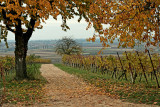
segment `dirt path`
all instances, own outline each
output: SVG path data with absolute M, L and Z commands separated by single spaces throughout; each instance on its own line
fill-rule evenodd
M 49 83 L 45 86 L 45 88 L 47 91 L 46 95 L 47 95 L 48 98 L 47 103 L 40 105 L 34 105 L 40 107 L 46 107 L 44 106 L 51 107 L 152 107 L 151 105 L 137 104 L 130 103 L 126 102 L 122 102 L 121 100 L 115 99 L 110 98 L 103 94 L 98 92 L 98 88 L 91 86 L 87 85 L 86 83 L 74 76 L 67 73 L 63 71 L 51 64 L 43 64 L 40 69 L 42 73 L 43 76 L 47 79 Z

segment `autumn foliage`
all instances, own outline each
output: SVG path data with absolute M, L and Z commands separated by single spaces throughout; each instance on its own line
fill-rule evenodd
M 125 47 L 130 46 L 128 47 L 133 47 L 138 44 L 145 42 L 146 46 L 152 45 L 155 46 L 159 43 L 160 37 L 160 14 L 159 16 L 160 10 L 160 1 L 158 0 L 101 0 L 101 2 L 98 0 L 96 2 L 101 8 L 99 11 L 99 15 L 96 16 L 100 19 L 97 23 L 106 24 L 110 26 L 106 28 L 99 28 L 100 30 L 99 32 L 103 34 L 94 35 L 100 37 L 100 41 L 104 44 L 102 45 L 105 46 L 109 43 L 113 43 L 113 42 L 117 37 L 119 42 L 119 46 Z M 95 37 L 88 39 L 90 40 L 95 41 Z M 93 9 L 94 14 L 96 10 Z M 106 2 L 104 3 L 102 5 L 102 2 Z
M 57 20 L 57 16 L 61 15 L 63 21 L 62 26 L 63 30 L 69 29 L 69 28 L 66 23 L 67 20 L 73 18 L 74 18 L 75 15 L 79 16 L 79 22 L 82 18 L 82 17 L 86 19 L 87 22 L 91 21 L 95 21 L 93 25 L 97 25 L 98 24 L 97 20 L 93 19 L 89 19 L 92 17 L 93 18 L 97 17 L 94 15 L 96 15 L 95 12 L 98 13 L 99 13 L 100 9 L 95 2 L 94 2 L 90 0 L 0 0 L 0 9 L 1 17 L 0 19 L 2 23 L 4 23 L 8 30 L 13 31 L 11 32 L 16 32 L 16 28 L 15 27 L 19 24 L 18 21 L 19 19 L 21 22 L 21 26 L 24 25 L 23 30 L 24 33 L 27 32 L 28 28 L 42 28 L 41 22 L 45 22 L 51 15 L 55 20 Z M 35 23 L 34 25 L 31 24 L 31 20 L 36 22 Z

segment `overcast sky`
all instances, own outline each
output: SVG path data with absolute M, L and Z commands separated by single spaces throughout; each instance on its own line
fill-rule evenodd
M 70 28 L 71 29 L 66 31 L 68 32 L 63 31 L 61 27 L 62 21 L 60 17 L 56 20 L 55 20 L 52 18 L 48 19 L 46 22 L 46 24 L 43 24 L 43 29 L 36 29 L 32 36 L 30 40 L 49 40 L 60 39 L 65 36 L 68 36 L 73 38 L 74 39 L 79 39 L 83 38 L 85 39 L 93 36 L 94 30 L 95 29 L 91 28 L 88 30 L 86 30 L 87 24 L 84 19 L 82 20 L 81 20 L 80 24 L 77 20 L 79 19 L 77 17 L 73 19 L 67 21 L 67 23 Z M 10 31 L 8 34 L 8 38 L 6 39 L 10 40 L 14 40 L 14 36 Z

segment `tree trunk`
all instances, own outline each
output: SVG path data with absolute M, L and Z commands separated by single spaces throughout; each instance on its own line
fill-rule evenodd
M 25 38 L 25 37 L 22 32 L 16 32 L 15 35 L 15 42 L 16 40 L 15 45 L 15 63 L 16 75 L 16 79 L 26 79 L 28 78 L 27 74 L 26 59 L 28 47 L 28 42 Z
M 16 75 L 16 79 L 20 80 L 23 79 L 28 79 L 27 72 L 26 59 L 28 47 L 28 42 L 33 32 L 36 19 L 31 18 L 30 21 L 30 26 L 27 31 L 26 33 L 23 33 L 21 20 L 17 19 L 18 24 L 16 25 L 15 38 L 15 65 Z

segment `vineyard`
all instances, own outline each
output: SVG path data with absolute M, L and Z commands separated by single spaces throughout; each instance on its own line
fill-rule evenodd
M 7 56 L 3 57 L 0 57 L 0 106 L 2 105 L 5 100 L 4 100 L 6 96 L 6 94 L 5 94 L 7 91 L 8 84 L 5 84 L 9 81 L 7 80 L 11 81 L 13 79 L 14 81 L 15 73 L 15 58 L 11 56 Z M 38 74 L 38 76 L 40 75 L 39 72 L 40 64 L 43 63 L 51 63 L 51 60 L 47 59 L 43 59 L 38 56 L 36 56 L 33 54 L 29 56 L 28 55 L 26 59 L 27 65 L 27 75 L 28 75 L 30 79 L 35 79 L 35 78 Z
M 14 71 L 15 64 L 14 57 L 7 56 L 5 57 L 0 57 L 0 68 L 1 78 L 4 74 L 3 73 L 7 74 L 6 75 L 11 72 L 12 72 L 13 69 Z
M 63 64 L 69 66 L 74 67 L 85 70 L 90 71 L 94 73 L 100 73 L 104 75 L 109 75 L 111 78 L 119 80 L 122 79 L 129 81 L 134 84 L 136 82 L 144 82 L 148 85 L 152 84 L 153 81 L 155 81 L 157 86 L 158 87 L 160 88 L 158 79 L 160 76 L 160 56 L 159 58 L 158 54 L 152 54 L 151 56 L 149 50 L 148 53 L 134 52 L 125 52 L 121 57 L 117 52 L 117 56 L 111 56 L 113 55 L 105 56 L 90 56 L 72 55 L 64 55 L 62 59 Z
M 14 57 L 10 56 L 6 56 L 4 57 L 0 57 L 0 70 L 1 78 L 3 74 L 6 75 L 10 74 L 8 73 L 13 73 L 14 71 L 15 65 L 15 61 Z M 36 56 L 33 54 L 34 55 L 27 56 L 27 59 L 26 57 L 27 64 L 44 63 L 51 63 L 51 60 L 49 59 L 43 59 L 38 56 Z

